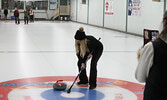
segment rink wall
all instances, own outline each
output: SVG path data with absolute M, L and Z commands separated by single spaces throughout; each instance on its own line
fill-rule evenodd
M 52 4 L 52 8 L 50 2 L 51 0 L 47 0 L 48 2 L 48 8 L 46 9 L 41 10 L 37 9 L 33 9 L 34 13 L 34 18 L 37 19 L 45 19 L 49 20 L 50 19 L 54 16 L 55 8 L 55 6 L 52 10 L 53 5 Z M 26 2 L 25 4 L 26 0 L 16 0 L 19 1 L 24 1 L 24 6 L 23 4 L 24 8 L 24 9 L 19 9 L 20 15 L 20 19 L 24 19 L 24 13 L 23 13 L 25 8 L 26 8 Z M 2 0 L 0 0 L 0 12 L 1 18 L 4 18 L 4 14 L 3 13 L 4 9 L 2 7 L 2 2 L 3 4 Z M 8 17 L 7 15 L 8 19 L 12 19 L 11 18 L 12 15 L 13 17 L 14 9 L 8 9 Z M 56 0 L 58 3 L 59 6 L 60 4 L 60 0 Z M 35 0 L 36 1 L 44 1 L 42 0 Z M 66 1 L 67 1 L 68 4 L 69 2 L 70 1 L 65 0 Z M 30 0 L 30 1 L 34 1 L 34 0 Z M 63 1 L 62 3 L 64 3 Z M 61 0 L 62 1 L 64 0 Z
M 54 10 L 46 10 L 48 11 L 44 10 L 34 10 L 34 18 L 39 19 L 50 19 L 54 14 Z M 19 16 L 20 19 L 24 19 L 24 10 L 19 10 L 20 14 L 20 18 Z M 10 11 L 9 10 L 8 19 L 11 19 L 11 16 L 15 15 L 14 14 L 14 10 Z M 2 18 L 4 18 L 4 16 L 2 13 L 1 16 L 2 14 Z M 3 11 L 3 10 L 0 12 L 3 13 Z
M 154 29 L 161 31 L 162 27 L 162 20 L 163 14 L 166 8 L 167 2 L 166 4 L 166 0 L 161 0 L 160 2 L 156 2 L 151 0 L 86 0 L 86 4 L 83 4 L 82 0 L 71 0 L 71 20 L 74 21 L 83 23 L 112 29 L 116 30 L 130 33 L 138 35 L 142 35 L 143 33 L 143 29 Z M 109 2 L 109 4 L 106 3 Z

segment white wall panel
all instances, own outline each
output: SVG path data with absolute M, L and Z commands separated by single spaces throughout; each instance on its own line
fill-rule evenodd
M 165 2 L 164 6 L 165 4 L 165 10 L 167 10 L 167 1 L 166 0 L 163 2 Z
M 2 2 L 1 4 L 2 0 L 0 0 L 0 9 L 1 11 L 2 4 Z
M 87 23 L 87 18 L 88 16 L 87 17 L 88 13 L 87 15 L 88 11 L 87 13 L 88 5 L 88 0 L 86 0 L 86 4 L 82 4 L 82 0 L 78 0 L 78 6 L 77 10 L 78 8 L 77 13 L 77 20 L 78 22 Z
M 76 0 L 71 0 L 71 20 L 76 21 L 76 16 L 77 18 L 76 13 L 76 9 L 77 11 L 76 6 Z
M 141 35 L 143 34 L 143 29 L 150 29 L 157 30 L 161 30 L 162 25 L 161 21 L 162 22 L 163 13 L 164 9 L 164 2 L 154 2 L 151 0 L 141 0 L 141 16 L 128 16 L 128 27 L 127 31 L 133 33 Z
M 103 26 L 103 0 L 89 0 L 89 16 L 88 23 L 94 25 L 99 26 Z
M 113 15 L 109 15 L 105 14 L 104 21 L 104 27 L 110 28 L 118 30 L 125 31 L 126 27 L 126 0 L 112 0 L 113 6 L 112 4 L 113 8 L 112 6 L 113 10 Z

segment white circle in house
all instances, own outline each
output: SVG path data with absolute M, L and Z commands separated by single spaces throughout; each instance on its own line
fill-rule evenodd
M 61 96 L 69 98 L 78 98 L 86 96 L 85 95 L 85 94 L 78 92 L 72 92 L 68 93 L 64 92 L 60 94 L 62 95 Z

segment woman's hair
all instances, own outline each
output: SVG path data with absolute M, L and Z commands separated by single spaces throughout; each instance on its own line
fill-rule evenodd
M 85 56 L 87 49 L 87 39 L 83 39 L 85 40 L 80 40 L 80 42 L 79 46 L 77 42 L 75 42 L 76 53 L 78 54 L 80 50 L 80 56 L 83 58 Z M 76 39 L 76 41 L 77 41 L 77 40 Z
M 85 40 L 80 40 L 80 44 L 79 45 L 76 41 L 78 40 L 75 40 L 75 45 L 77 55 L 78 54 L 80 50 L 80 56 L 83 58 L 85 56 L 87 49 L 87 39 L 83 39 Z M 82 27 L 80 27 L 79 30 L 80 32 L 84 32 L 84 28 Z
M 167 40 L 167 11 L 165 11 L 163 18 L 163 29 L 160 35 L 159 36 L 161 39 L 166 40 Z

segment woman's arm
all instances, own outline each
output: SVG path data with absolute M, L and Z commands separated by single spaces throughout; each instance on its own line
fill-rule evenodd
M 136 79 L 140 82 L 146 82 L 147 76 L 148 78 L 149 71 L 152 66 L 153 62 L 154 51 L 152 42 L 149 42 L 149 43 L 145 45 L 145 46 L 141 51 L 141 52 L 139 60 L 135 74 Z

